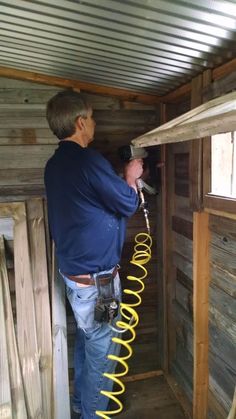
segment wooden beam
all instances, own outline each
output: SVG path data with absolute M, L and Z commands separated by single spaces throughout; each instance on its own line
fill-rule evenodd
M 163 371 L 161 370 L 158 370 L 154 371 L 149 371 L 145 373 L 135 374 L 136 375 L 127 376 L 122 378 L 122 382 L 126 383 L 129 382 L 139 381 L 163 375 Z
M 218 210 L 211 208 L 204 208 L 204 212 L 205 211 L 210 214 L 223 217 L 231 219 L 236 220 L 236 211 L 233 212 L 235 213 L 231 213 L 223 211 Z
M 183 85 L 171 92 L 162 97 L 162 101 L 166 103 L 172 103 L 176 102 L 182 98 L 186 96 L 190 96 L 191 92 L 191 82 L 190 82 Z M 236 58 L 212 70 L 212 81 L 217 80 L 230 73 L 236 70 Z
M 82 90 L 85 92 L 89 92 L 104 95 L 116 96 L 124 100 L 130 101 L 134 101 L 149 104 L 156 104 L 161 101 L 161 97 L 153 95 L 143 94 L 136 92 L 129 91 L 129 90 L 112 87 L 101 86 L 96 84 L 82 81 L 78 80 L 69 79 L 37 73 L 5 67 L 0 66 L 0 77 L 4 77 L 27 81 L 66 88 L 72 88 L 76 90 Z
M 236 111 L 235 107 L 236 95 L 236 91 L 212 100 L 195 108 L 181 116 L 147 133 L 132 140 L 132 144 L 136 147 L 146 147 L 163 144 L 180 142 L 205 137 L 216 134 L 236 130 Z
M 213 80 L 217 80 L 230 73 L 236 70 L 236 58 L 234 58 L 234 59 L 212 70 L 212 78 Z
M 162 101 L 165 103 L 173 103 L 178 101 L 184 97 L 189 96 L 190 96 L 191 92 L 191 83 L 186 83 L 178 88 L 162 97 Z
M 210 235 L 209 230 L 209 215 L 205 212 L 198 213 L 194 211 L 193 216 L 193 277 L 194 291 L 193 295 L 194 313 L 194 384 L 193 407 L 193 419 L 207 419 L 208 403 L 209 368 L 208 367 L 209 331 L 208 331 L 209 279 L 209 240 Z
M 202 139 L 199 139 L 199 141 L 192 140 L 190 144 L 189 164 L 190 180 L 189 178 L 190 186 L 190 206 L 193 211 L 200 210 L 202 207 Z M 201 105 L 202 101 L 202 84 L 203 82 L 201 74 L 192 80 L 191 87 L 191 109 L 195 108 Z
M 218 134 L 230 131 L 236 131 L 236 110 L 225 113 L 217 118 L 217 116 L 210 117 L 196 123 L 195 121 L 184 125 L 173 127 L 173 128 L 161 131 L 155 134 L 147 134 L 147 136 L 143 136 L 131 141 L 134 146 L 138 148 L 144 147 L 157 146 L 157 145 L 174 143 L 188 141 L 194 138 L 195 140 L 212 135 Z

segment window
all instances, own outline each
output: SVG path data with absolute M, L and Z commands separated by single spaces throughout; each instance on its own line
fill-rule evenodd
M 211 141 L 211 194 L 223 196 L 236 198 L 236 152 L 235 148 L 236 144 L 236 132 L 229 132 L 231 133 L 226 133 L 212 136 Z
M 204 207 L 227 212 L 236 212 L 236 131 L 214 135 L 212 137 L 204 139 L 203 148 L 203 176 L 204 198 L 203 196 Z

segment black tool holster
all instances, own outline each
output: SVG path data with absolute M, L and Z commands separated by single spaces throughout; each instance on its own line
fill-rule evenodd
M 98 297 L 95 308 L 94 315 L 94 320 L 100 323 L 104 322 L 109 323 L 117 316 L 119 307 L 119 301 L 115 297 L 114 278 L 111 272 L 110 279 L 106 285 L 101 285 L 101 280 L 104 276 L 103 274 L 99 275 L 96 275 L 95 280 L 98 292 Z M 110 274 L 105 274 L 106 278 Z

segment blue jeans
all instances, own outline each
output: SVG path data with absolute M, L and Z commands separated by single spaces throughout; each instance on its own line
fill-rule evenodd
M 117 334 L 111 330 L 107 323 L 99 323 L 94 320 L 94 310 L 98 294 L 96 286 L 80 287 L 74 282 L 63 276 L 65 282 L 67 287 L 67 296 L 70 302 L 77 324 L 74 358 L 74 385 L 73 406 L 77 409 L 81 410 L 81 419 L 91 419 L 96 417 L 95 410 L 106 410 L 110 399 L 100 394 L 100 390 L 112 390 L 113 384 L 111 380 L 103 377 L 103 372 L 115 372 L 116 363 L 107 359 L 107 354 L 114 354 L 119 355 L 121 346 L 112 342 L 112 337 L 117 336 Z M 118 273 L 114 279 L 115 294 L 115 298 L 121 301 L 121 291 L 119 275 Z M 102 273 L 108 273 L 113 270 L 99 272 Z

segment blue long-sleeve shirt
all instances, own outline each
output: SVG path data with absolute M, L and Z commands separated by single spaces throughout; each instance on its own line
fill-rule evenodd
M 126 219 L 136 211 L 138 204 L 138 198 L 135 190 L 116 174 L 109 162 L 93 149 L 85 148 L 74 142 L 66 140 L 60 142 L 54 154 L 47 163 L 45 170 L 45 182 L 48 205 L 49 224 L 52 236 L 55 242 L 59 268 L 63 273 L 71 275 L 94 273 L 112 268 L 119 262 L 125 237 Z

